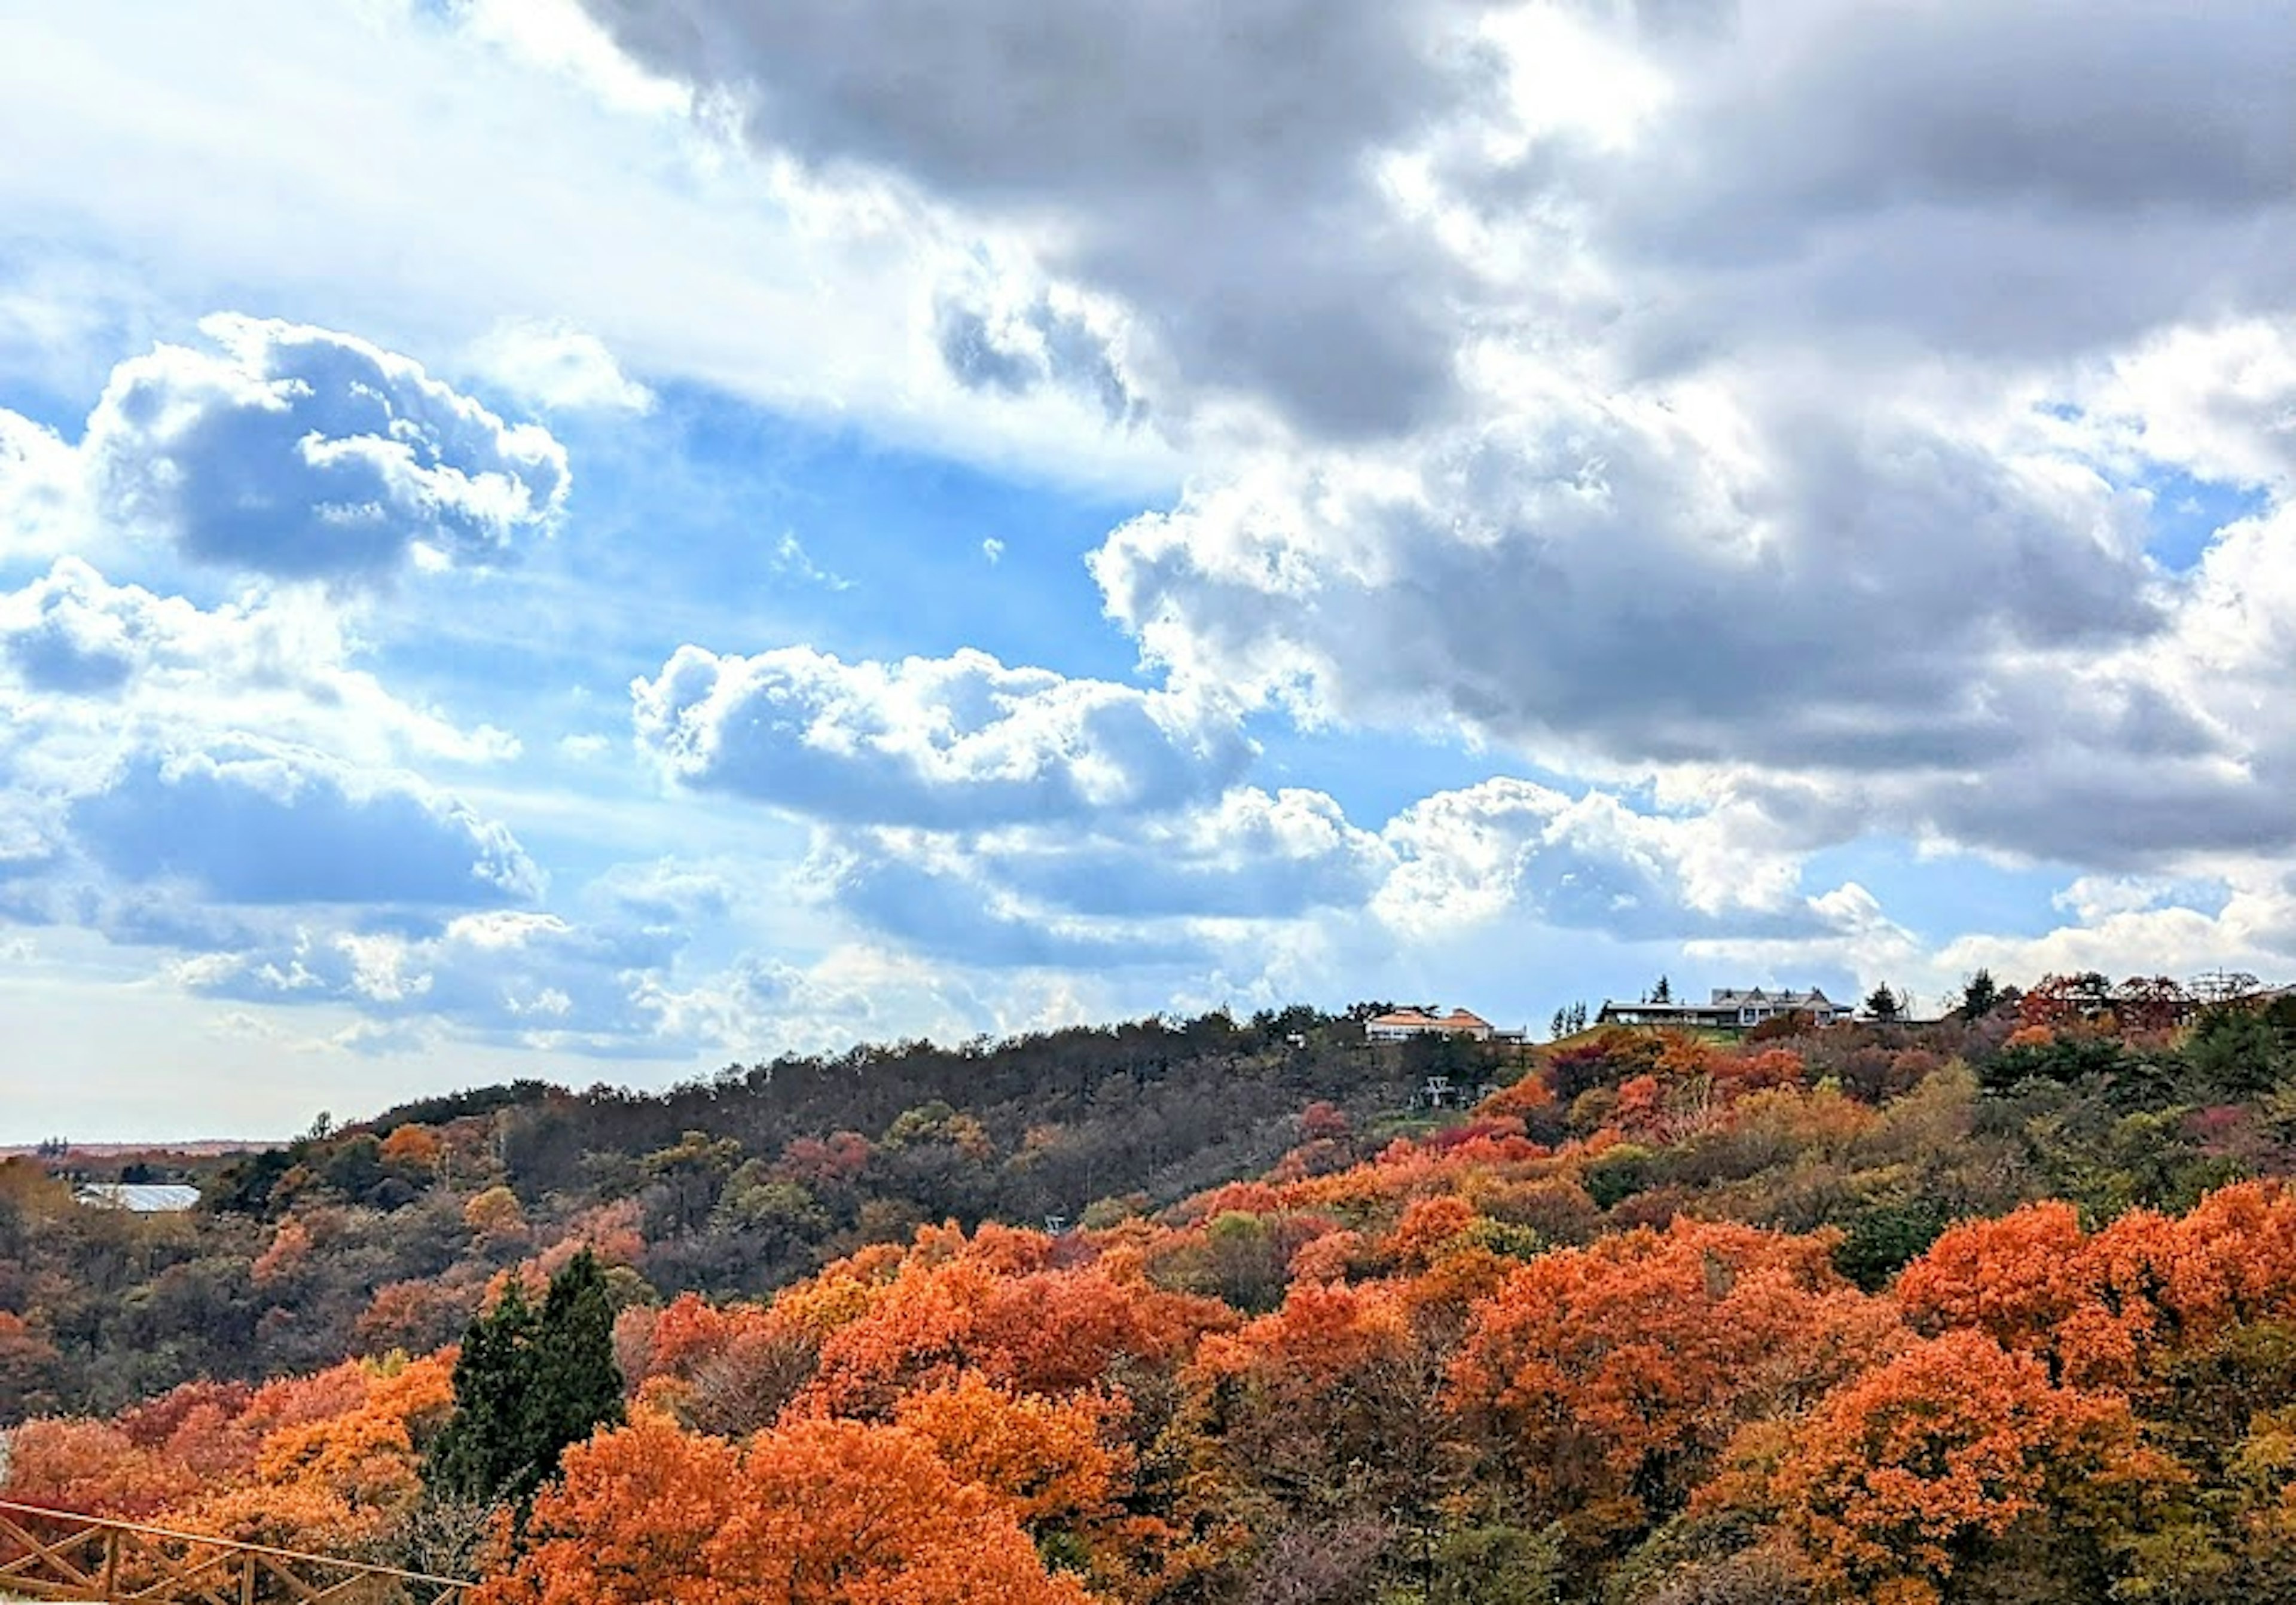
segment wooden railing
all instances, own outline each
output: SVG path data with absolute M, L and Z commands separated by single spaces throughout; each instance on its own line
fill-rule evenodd
M 101 1518 L 0 1501 L 0 1598 L 189 1605 L 465 1605 L 472 1583 Z

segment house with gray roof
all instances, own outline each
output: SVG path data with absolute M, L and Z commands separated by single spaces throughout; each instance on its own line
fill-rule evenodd
M 1820 989 L 1756 988 L 1712 988 L 1707 1003 L 1605 1001 L 1597 1017 L 1597 1025 L 1668 1026 L 1695 1029 L 1744 1029 L 1780 1017 L 1800 1012 L 1820 1026 L 1850 1019 L 1853 1006 L 1833 1003 Z

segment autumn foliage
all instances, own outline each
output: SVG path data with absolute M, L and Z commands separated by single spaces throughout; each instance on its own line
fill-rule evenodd
M 657 1421 L 609 1433 L 569 1455 L 562 1479 L 535 1510 L 532 1546 L 515 1571 L 480 1594 L 481 1605 L 711 1605 L 732 1600 L 787 1601 L 789 1605 L 955 1605 L 991 1599 L 1023 1605 L 1087 1605 L 1090 1597 L 1075 1580 L 1048 1576 L 1006 1499 L 954 1475 L 926 1438 L 905 1428 L 808 1419 L 736 1445 L 682 1433 Z
M 2068 1514 L 2070 1505 L 2174 1470 L 2139 1448 L 2137 1426 L 2126 1398 L 2057 1387 L 2031 1355 L 2010 1353 L 1982 1332 L 1964 1330 L 1921 1343 L 1832 1394 L 1800 1426 L 1771 1487 L 1784 1525 L 1831 1576 L 1868 1587 L 1898 1578 L 1942 1584 L 1980 1544 L 2004 1536 L 2021 1523 Z
M 2087 1085 L 2080 1067 L 2164 1051 L 2183 1006 L 2158 988 L 2069 980 L 1933 1044 L 1819 1032 L 1734 1045 L 1682 1035 L 1601 1033 L 1543 1055 L 1471 1110 L 1380 1124 L 1312 1099 L 1263 1153 L 1271 1168 L 1159 1208 L 1103 1200 L 1079 1226 L 903 1219 L 853 1197 L 890 1151 L 916 1167 L 1052 1162 L 1056 1122 L 1005 1134 L 944 1104 L 907 1110 L 875 1141 L 848 1132 L 779 1140 L 738 1165 L 723 1139 L 693 1129 L 649 1157 L 644 1202 L 522 1194 L 485 1171 L 485 1148 L 451 1122 L 406 1124 L 376 1146 L 377 1161 L 461 1183 L 431 1216 L 458 1255 L 439 1275 L 378 1278 L 349 1308 L 378 1351 L 267 1380 L 188 1382 L 106 1414 L 37 1415 L 9 1434 L 0 1495 L 256 1540 L 485 1573 L 480 1605 L 733 1605 L 735 1601 L 1168 1605 L 1410 1600 L 1931 1605 L 2122 1600 L 2197 1605 L 2296 1593 L 2296 1195 L 2274 1169 L 2296 1134 L 2296 1091 L 2249 1103 L 2161 1106 L 2152 1069 Z M 447 1340 L 580 1266 L 603 1399 L 536 1495 L 489 1502 L 440 1474 L 474 1348 Z M 764 1239 L 831 1217 L 850 1230 L 810 1273 L 744 1298 L 658 1284 L 661 1246 L 727 1220 Z M 345 1221 L 315 1210 L 245 1233 L 244 1284 L 277 1293 L 312 1284 L 348 1239 Z M 27 1298 L 0 1312 L 0 1376 L 34 1397 L 68 1338 Z

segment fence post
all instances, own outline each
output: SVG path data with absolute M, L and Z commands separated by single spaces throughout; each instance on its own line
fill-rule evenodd
M 102 1595 L 107 1601 L 116 1600 L 116 1586 L 120 1535 L 117 1528 L 107 1527 L 105 1533 L 104 1560 L 102 1575 Z
M 257 1558 L 251 1552 L 243 1555 L 240 1592 L 242 1605 L 254 1605 L 257 1584 Z

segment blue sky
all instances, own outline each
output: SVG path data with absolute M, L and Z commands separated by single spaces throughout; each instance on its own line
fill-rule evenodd
M 0 1141 L 279 1134 L 424 1092 L 526 1075 L 654 1085 L 787 1052 L 1202 1008 L 1403 997 L 1538 1027 L 1558 1004 L 1674 985 L 1897 985 L 1931 1004 L 1970 973 L 2287 971 L 2296 951 L 2288 424 L 2296 399 L 2296 164 L 2276 116 L 2292 92 L 2273 8 L 1948 4 L 1849 15 L 1812 0 L 1714 7 L 1264 0 L 1208 27 L 1188 4 L 853 8 L 808 0 L 253 0 L 229 12 L 29 0 L 1 20 L 0 490 Z

